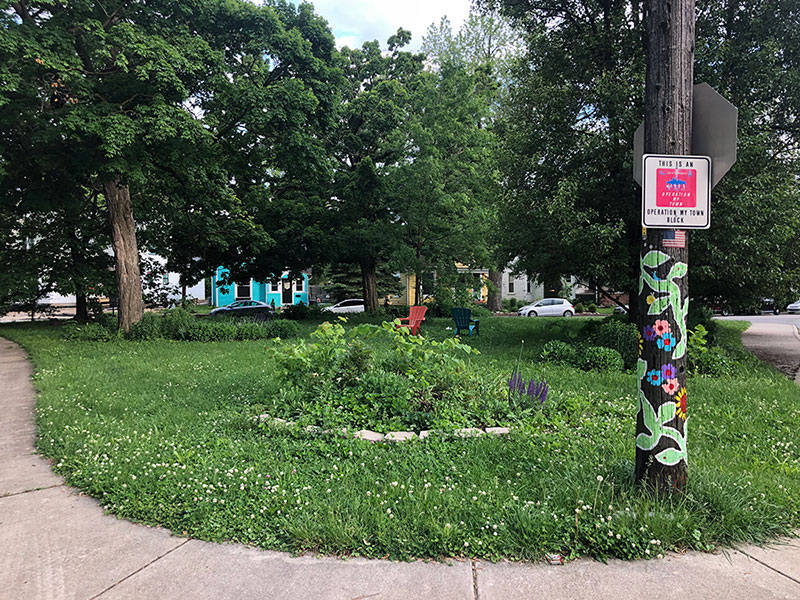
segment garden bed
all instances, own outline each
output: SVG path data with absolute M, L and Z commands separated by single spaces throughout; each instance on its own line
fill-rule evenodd
M 628 372 L 579 370 L 563 365 L 544 365 L 538 358 L 546 342 L 556 339 L 569 343 L 581 340 L 582 318 L 568 320 L 486 319 L 480 336 L 461 340 L 480 351 L 466 358 L 469 375 L 486 382 L 506 382 L 518 361 L 526 377 L 546 378 L 551 390 L 540 409 L 512 412 L 496 422 L 514 427 L 509 435 L 466 438 L 431 436 L 424 443 L 375 444 L 348 436 L 317 436 L 292 428 L 265 432 L 253 423 L 283 390 L 277 352 L 290 350 L 296 342 L 249 341 L 204 343 L 165 340 L 92 342 L 62 340 L 59 326 L 12 325 L 0 327 L 0 334 L 24 344 L 36 366 L 38 449 L 71 484 L 96 497 L 114 514 L 204 539 L 237 541 L 267 548 L 294 551 L 310 549 L 337 554 L 395 558 L 467 556 L 537 560 L 547 553 L 629 558 L 653 557 L 668 549 L 708 549 L 743 541 L 762 541 L 800 527 L 800 454 L 795 437 L 800 424 L 800 389 L 738 347 L 739 323 L 724 324 L 719 336 L 734 367 L 720 375 L 690 378 L 689 487 L 681 498 L 657 498 L 633 486 L 636 377 Z M 426 321 L 425 336 L 442 342 L 450 338 L 448 318 Z M 304 343 L 314 326 L 300 323 Z

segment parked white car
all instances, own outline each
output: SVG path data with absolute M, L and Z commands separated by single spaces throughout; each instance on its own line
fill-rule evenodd
M 332 306 L 323 308 L 321 311 L 340 314 L 343 313 L 361 313 L 365 312 L 365 303 L 363 299 L 346 299 Z
M 531 317 L 542 316 L 559 316 L 570 317 L 575 314 L 575 310 L 572 304 L 563 298 L 546 298 L 534 303 L 521 307 L 518 311 L 518 315 Z
M 788 305 L 786 310 L 790 313 L 800 313 L 800 299 L 797 300 L 797 301 L 793 303 Z

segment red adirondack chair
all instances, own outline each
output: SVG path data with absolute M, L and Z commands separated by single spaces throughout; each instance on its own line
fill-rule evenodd
M 398 327 L 408 327 L 413 335 L 415 335 L 419 333 L 422 323 L 425 319 L 425 314 L 427 310 L 427 306 L 411 306 L 409 317 L 403 318 L 400 319 L 401 323 Z M 402 323 L 403 321 L 407 321 L 407 323 Z

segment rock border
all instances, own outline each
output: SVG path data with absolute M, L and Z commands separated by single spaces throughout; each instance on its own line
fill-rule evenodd
M 383 434 L 366 429 L 352 432 L 352 438 L 373 442 L 398 443 L 416 440 L 421 441 L 429 437 L 432 432 L 431 430 L 422 430 L 417 433 L 412 431 L 395 431 Z M 437 432 L 462 438 L 476 437 L 483 435 L 503 436 L 510 433 L 511 429 L 507 427 L 489 427 L 484 429 L 476 428 L 466 428 L 443 432 Z M 295 422 L 275 417 L 265 413 L 254 418 L 257 423 L 268 423 L 274 426 L 288 428 L 295 428 L 299 427 Z M 306 432 L 312 434 L 327 434 L 340 433 L 348 436 L 349 432 L 347 428 L 333 430 L 324 430 L 317 426 L 310 425 L 301 428 Z

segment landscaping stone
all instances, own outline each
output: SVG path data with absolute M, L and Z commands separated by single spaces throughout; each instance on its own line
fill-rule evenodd
M 503 427 L 492 427 L 490 428 L 486 428 L 485 431 L 488 434 L 497 435 L 497 436 L 509 434 L 511 428 Z
M 419 440 L 422 440 L 426 438 L 430 435 L 430 431 L 428 430 L 423 430 L 419 432 L 418 437 Z
M 460 437 L 470 437 L 483 435 L 484 431 L 478 428 L 465 428 L 463 429 L 458 429 L 453 432 L 454 435 Z
M 355 438 L 362 439 L 369 441 L 375 442 L 379 442 L 384 440 L 384 435 L 379 433 L 368 430 L 360 430 L 353 434 Z
M 415 436 L 414 432 L 406 431 L 400 432 L 388 432 L 384 438 L 384 441 L 392 442 L 411 441 Z

